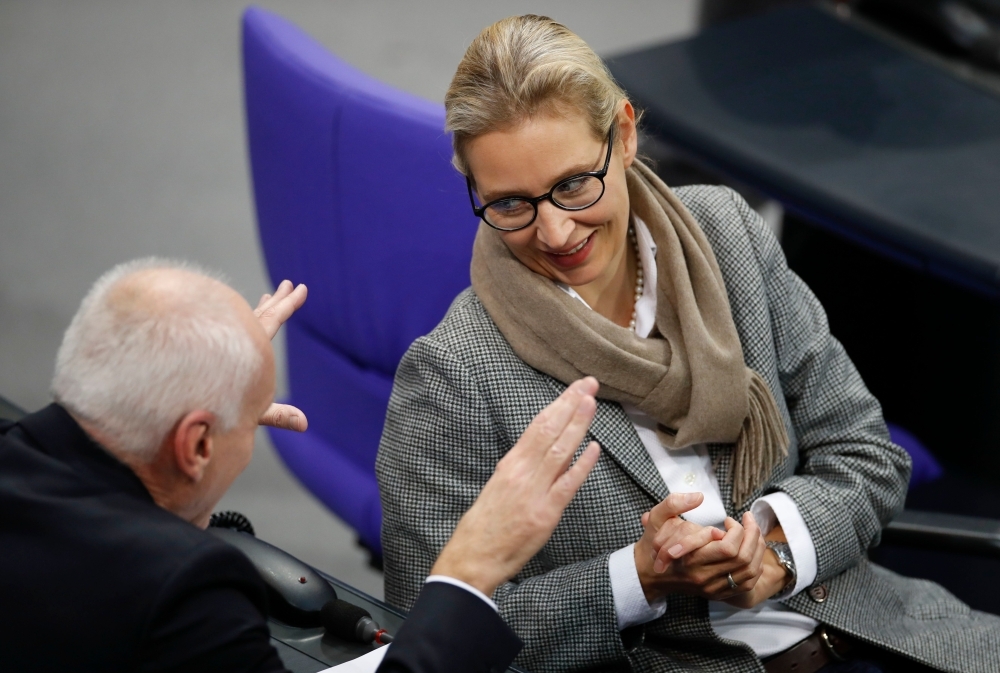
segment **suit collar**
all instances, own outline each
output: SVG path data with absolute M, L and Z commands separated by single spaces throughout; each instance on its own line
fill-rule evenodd
M 34 442 L 37 449 L 54 459 L 73 467 L 75 471 L 85 472 L 96 479 L 113 487 L 150 502 L 152 498 L 142 482 L 134 472 L 91 438 L 68 412 L 61 405 L 53 403 L 39 411 L 28 415 L 19 420 L 17 424 Z

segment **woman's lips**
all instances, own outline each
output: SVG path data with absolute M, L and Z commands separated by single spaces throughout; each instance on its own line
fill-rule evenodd
M 549 252 L 543 253 L 556 265 L 563 268 L 571 268 L 577 266 L 585 261 L 593 248 L 594 232 L 587 238 L 570 253 L 566 254 L 551 253 Z

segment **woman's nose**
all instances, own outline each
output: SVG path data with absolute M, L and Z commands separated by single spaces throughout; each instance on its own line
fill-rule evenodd
M 558 249 L 565 246 L 569 241 L 575 226 L 570 212 L 559 209 L 552 203 L 546 201 L 538 204 L 538 212 L 535 223 L 539 240 L 547 247 L 551 249 Z

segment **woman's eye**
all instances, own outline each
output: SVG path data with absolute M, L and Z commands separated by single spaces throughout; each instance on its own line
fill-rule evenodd
M 528 206 L 526 202 L 520 199 L 508 199 L 496 202 L 489 207 L 494 212 L 500 215 L 512 215 L 518 213 Z
M 578 178 L 572 178 L 559 184 L 556 192 L 561 195 L 571 195 L 583 189 L 586 184 L 588 179 L 586 175 Z

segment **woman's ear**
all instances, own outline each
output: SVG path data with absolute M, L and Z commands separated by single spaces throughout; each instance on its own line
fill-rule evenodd
M 217 421 L 216 416 L 210 412 L 202 410 L 197 410 L 189 413 L 180 420 L 173 433 L 173 457 L 178 470 L 189 478 L 194 484 L 200 482 L 213 456 L 213 430 Z
M 627 99 L 623 99 L 617 116 L 618 134 L 623 146 L 623 163 L 625 169 L 629 168 L 633 162 L 637 153 L 637 130 L 635 118 L 635 111 L 631 103 Z

